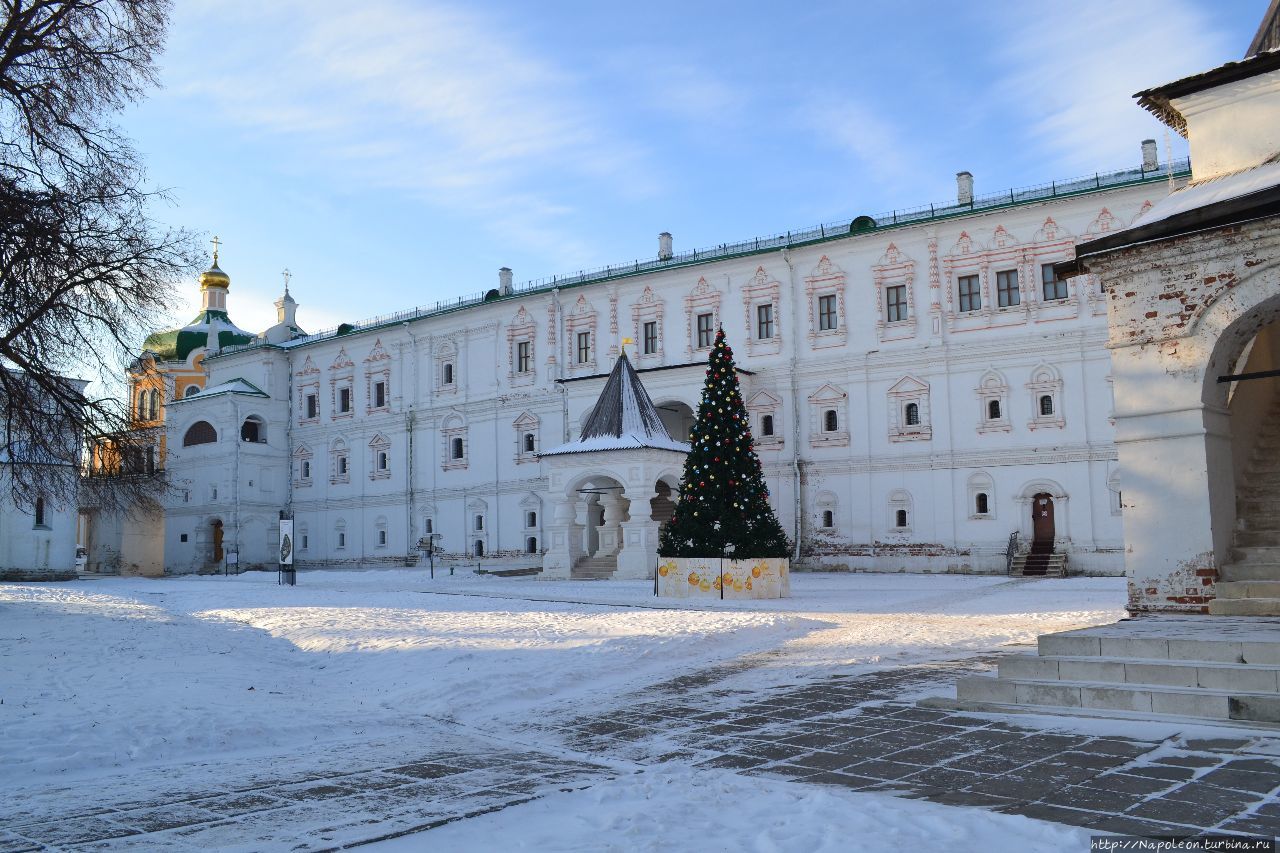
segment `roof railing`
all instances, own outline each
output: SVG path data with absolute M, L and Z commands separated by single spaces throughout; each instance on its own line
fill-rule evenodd
M 530 280 L 514 286 L 509 296 L 497 296 L 494 290 L 461 296 L 340 326 L 290 341 L 290 346 L 341 336 L 351 333 L 448 312 L 492 301 L 505 300 L 517 295 L 579 285 L 652 271 L 768 250 L 813 244 L 857 234 L 863 234 L 1055 198 L 1066 197 L 1174 177 L 1184 177 L 1190 173 L 1189 157 L 1158 165 L 1156 169 L 1132 169 L 1104 172 L 977 196 L 968 204 L 947 203 L 897 209 L 875 215 L 837 220 L 801 229 L 677 253 L 665 258 L 654 258 Z M 262 346 L 263 341 L 249 344 L 225 347 L 220 352 L 226 354 Z

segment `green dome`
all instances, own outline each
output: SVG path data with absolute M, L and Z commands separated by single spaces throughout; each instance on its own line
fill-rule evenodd
M 160 361 L 185 361 L 192 352 L 201 348 L 218 349 L 224 347 L 251 343 L 256 336 L 235 326 L 224 311 L 205 310 L 185 327 L 159 332 L 148 336 L 144 342 L 144 349 L 155 353 Z

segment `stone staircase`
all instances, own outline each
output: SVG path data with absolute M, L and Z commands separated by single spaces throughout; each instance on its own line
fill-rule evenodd
M 1138 617 L 1111 625 L 1038 637 L 1038 654 L 1005 656 L 998 664 L 998 677 L 974 676 L 957 681 L 957 700 L 926 700 L 924 704 L 973 710 L 1030 712 L 1148 719 L 1168 717 L 1280 727 L 1280 619 L 1239 618 L 1206 616 Z
M 602 580 L 612 578 L 617 569 L 617 554 L 598 557 L 585 556 L 578 559 L 571 568 L 571 579 L 582 580 Z
M 1237 522 L 1231 562 L 1221 568 L 1216 589 L 1217 598 L 1209 603 L 1209 613 L 1216 615 L 1259 616 L 1280 616 L 1280 407 L 1274 407 L 1258 437 L 1251 462 L 1237 488 Z
M 1010 570 L 1010 575 L 1024 577 L 1066 577 L 1067 554 L 1063 553 L 1036 554 L 1032 553 L 1015 555 Z

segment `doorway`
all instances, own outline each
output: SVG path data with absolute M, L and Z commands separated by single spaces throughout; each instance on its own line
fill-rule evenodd
M 1051 549 L 1055 536 L 1054 511 L 1054 503 L 1051 495 L 1042 492 L 1033 496 L 1032 505 L 1033 549 L 1036 544 L 1047 543 Z
M 223 544 L 223 533 L 224 535 L 223 522 L 220 520 L 216 520 L 212 523 L 213 531 L 213 560 L 216 565 L 221 563 L 224 557 Z

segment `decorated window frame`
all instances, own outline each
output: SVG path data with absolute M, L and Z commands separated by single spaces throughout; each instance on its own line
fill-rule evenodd
M 391 441 L 379 432 L 369 441 L 370 455 L 370 471 L 369 478 L 372 480 L 389 479 L 391 475 L 390 453 L 391 447 Z
M 651 286 L 646 286 L 640 297 L 631 307 L 634 345 L 633 355 L 637 364 L 661 364 L 664 359 L 663 343 L 664 339 L 665 300 L 656 295 Z M 655 347 L 653 352 L 647 352 L 645 331 L 647 323 L 655 323 Z
M 812 349 L 845 345 L 848 337 L 848 327 L 845 295 L 847 279 L 844 271 L 830 261 L 824 254 L 805 280 L 808 320 L 808 339 Z M 820 329 L 819 316 L 820 299 L 824 296 L 834 296 L 836 307 L 836 327 L 832 329 Z
M 917 314 L 914 292 L 916 262 L 901 252 L 894 243 L 890 243 L 885 252 L 872 268 L 876 300 L 877 334 L 881 342 L 914 338 L 917 330 Z M 904 288 L 906 316 L 891 320 L 889 314 L 889 289 L 899 287 Z
M 700 355 L 708 354 L 714 346 L 716 332 L 721 326 L 721 305 L 722 293 L 709 283 L 705 277 L 700 277 L 692 290 L 684 298 L 684 308 L 686 316 L 686 356 L 691 360 Z M 711 333 L 707 346 L 701 346 L 698 337 L 697 316 L 711 313 Z
M 992 476 L 984 471 L 977 471 L 968 477 L 966 484 L 968 503 L 968 515 L 971 520 L 992 520 L 996 519 L 995 485 Z M 985 501 L 985 511 L 982 505 Z
M 514 460 L 517 464 L 534 463 L 538 461 L 538 452 L 540 444 L 540 418 L 528 411 L 523 411 L 513 422 L 515 449 Z M 533 447 L 529 447 L 531 438 Z
M 304 488 L 309 487 L 313 484 L 314 470 L 314 453 L 306 443 L 300 443 L 292 455 L 296 463 L 294 482 L 295 487 Z
M 455 341 L 451 339 L 443 340 L 434 355 L 435 390 L 437 395 L 445 395 L 456 394 L 459 386 L 459 369 L 460 363 L 459 354 L 460 350 Z
M 345 440 L 339 437 L 333 440 L 330 446 L 330 484 L 350 483 L 351 478 L 351 468 L 349 448 Z
M 596 373 L 599 354 L 598 313 L 584 294 L 580 294 L 572 310 L 565 316 L 565 339 L 567 350 L 567 366 L 570 375 L 588 375 Z M 587 360 L 579 361 L 579 333 L 589 333 L 589 350 Z
M 976 391 L 979 404 L 979 417 L 977 431 L 981 434 L 1003 432 L 1010 432 L 1012 428 L 1009 407 L 1009 386 L 1003 375 L 999 371 L 992 369 L 985 372 L 979 381 L 979 385 Z M 992 417 L 992 403 L 998 407 L 998 417 Z
M 1033 369 L 1030 380 L 1026 386 L 1030 396 L 1032 417 L 1028 422 L 1028 428 L 1034 430 L 1048 428 L 1065 428 L 1065 415 L 1063 409 L 1063 383 L 1060 371 L 1053 364 L 1043 363 Z M 1047 398 L 1050 402 L 1047 412 L 1043 401 Z
M 329 381 L 331 393 L 331 420 L 350 419 L 354 417 L 355 410 L 354 389 L 354 364 L 342 347 L 329 368 Z M 342 409 L 339 404 L 344 390 L 346 391 L 346 410 Z
M 440 432 L 442 443 L 442 470 L 466 469 L 469 465 L 469 445 L 467 425 L 465 419 L 456 412 L 449 415 L 443 420 Z M 455 439 L 462 442 L 461 446 L 462 452 L 460 456 L 455 457 Z
M 779 281 L 768 274 L 762 266 L 758 266 L 752 277 L 743 287 L 742 295 L 744 307 L 745 327 L 747 335 L 747 352 L 752 355 L 769 355 L 781 352 L 782 346 L 781 293 L 781 285 Z M 764 307 L 768 307 L 770 311 L 771 334 L 763 338 L 759 337 L 760 327 L 760 309 Z
M 909 375 L 896 382 L 887 392 L 890 442 L 921 441 L 929 441 L 932 437 L 930 397 L 930 385 Z M 914 405 L 915 423 L 910 423 L 910 414 Z
M 903 488 L 891 491 L 887 498 L 887 537 L 891 539 L 902 539 L 909 538 L 912 534 L 914 522 L 914 502 L 911 493 Z
M 785 440 L 780 427 L 779 414 L 783 408 L 781 399 L 769 392 L 761 390 L 754 395 L 746 402 L 746 408 L 750 422 L 754 446 L 758 450 L 779 450 L 784 446 Z M 771 434 L 765 434 L 765 418 L 769 418 L 773 428 Z
M 521 306 L 507 327 L 506 334 L 508 345 L 508 382 L 513 388 L 534 384 L 537 375 L 536 326 L 530 313 L 525 307 Z
M 848 393 L 830 384 L 825 384 L 808 397 L 810 413 L 810 446 L 814 448 L 848 446 L 850 441 L 847 416 L 848 402 Z M 834 411 L 837 417 L 836 430 L 827 429 L 827 415 L 828 411 Z

